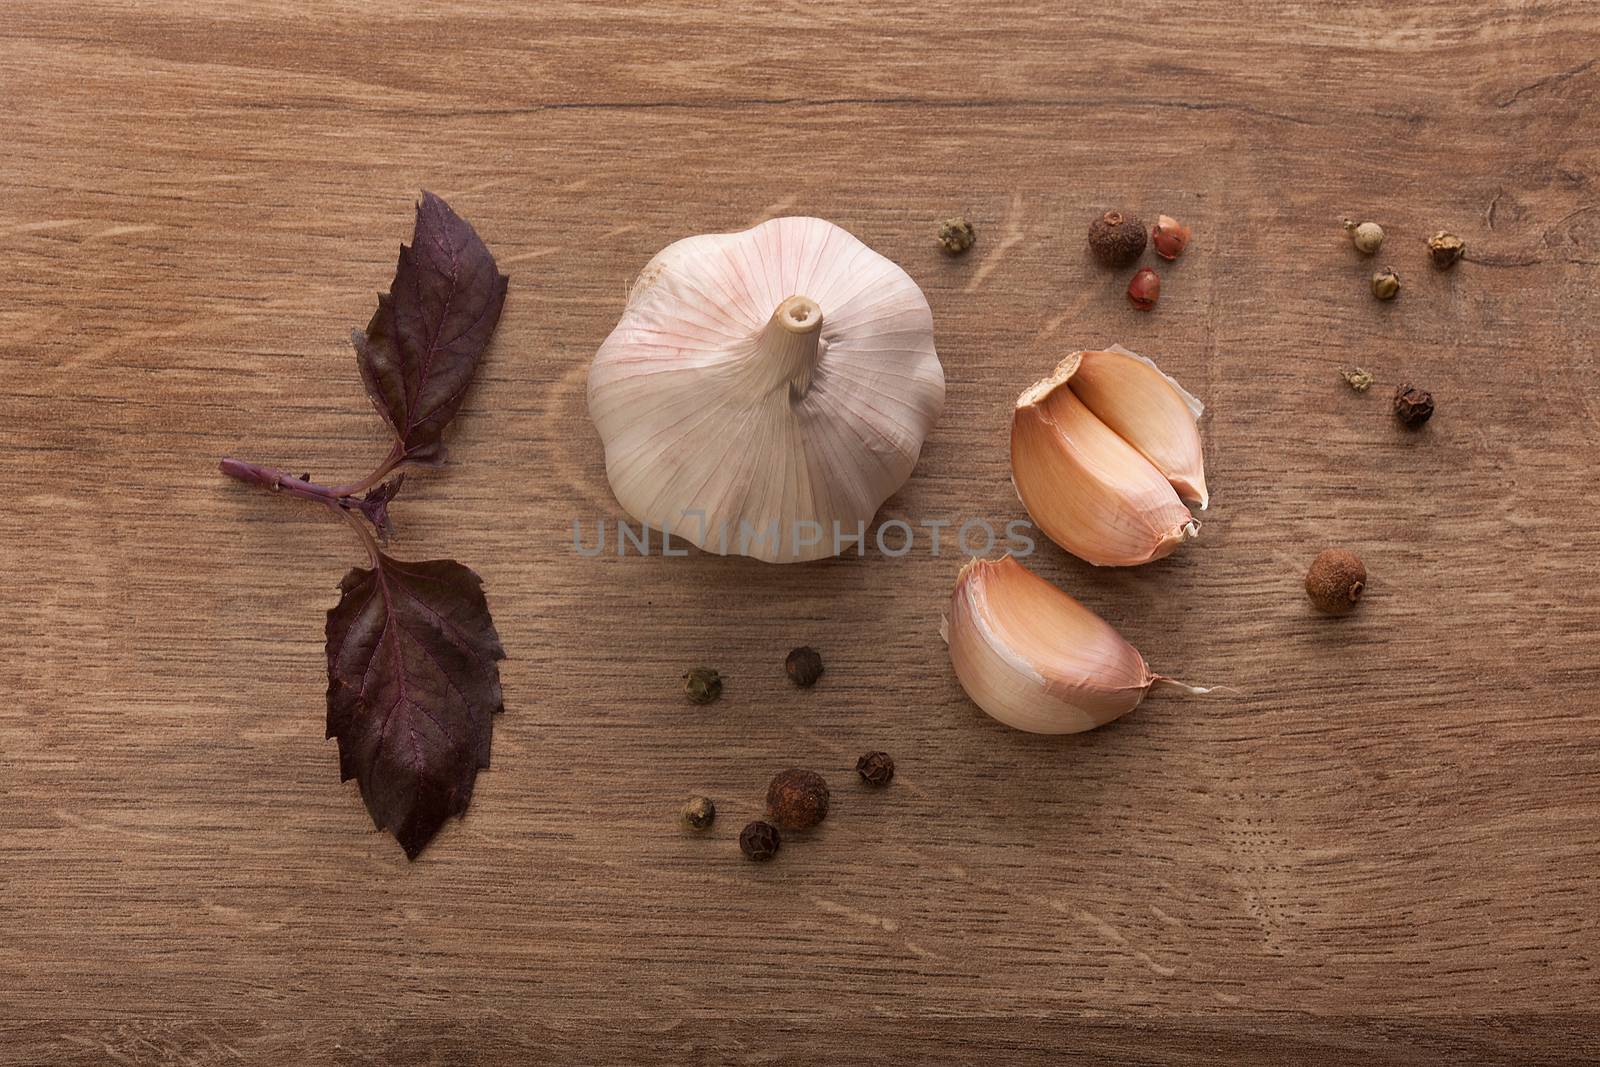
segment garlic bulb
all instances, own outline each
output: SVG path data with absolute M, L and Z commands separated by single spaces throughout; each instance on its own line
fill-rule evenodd
M 1118 346 L 1106 351 L 1072 352 L 1051 374 L 1021 394 L 1013 414 L 1011 446 L 1013 483 L 1028 513 L 1045 534 L 1062 547 L 1094 565 L 1131 566 L 1161 558 L 1198 533 L 1199 525 L 1182 502 L 1184 498 L 1208 506 L 1201 445 L 1196 422 L 1204 407 L 1148 360 Z
M 1071 733 L 1094 729 L 1135 709 L 1154 686 L 1172 687 L 1195 695 L 1211 692 L 1150 673 L 1140 653 L 1093 612 L 1007 555 L 995 561 L 973 559 L 962 568 L 941 630 L 958 679 L 972 700 L 990 716 L 1015 728 L 1034 733 Z
M 589 374 L 588 408 L 605 446 L 607 474 L 619 503 L 632 517 L 718 554 L 741 553 L 772 562 L 794 562 L 834 555 L 860 533 L 884 501 L 906 481 L 943 406 L 944 380 L 933 342 L 931 309 L 918 286 L 902 269 L 842 229 L 819 218 L 780 218 L 739 233 L 695 236 L 670 245 L 651 260 L 634 286 L 623 316 L 599 350 Z

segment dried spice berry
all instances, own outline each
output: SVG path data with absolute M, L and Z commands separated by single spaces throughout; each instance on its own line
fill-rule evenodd
M 778 829 L 769 823 L 760 820 L 748 823 L 740 833 L 739 841 L 740 849 L 747 858 L 757 861 L 765 861 L 771 859 L 781 847 L 781 839 Z
M 1145 250 L 1147 239 L 1144 223 L 1135 216 L 1111 209 L 1091 223 L 1088 233 L 1088 241 L 1091 251 L 1099 262 L 1108 267 L 1121 267 L 1133 263 Z
M 1151 232 L 1151 243 L 1157 255 L 1172 261 L 1182 254 L 1191 236 L 1190 228 L 1171 217 L 1163 214 L 1158 216 L 1158 220 Z
M 1395 395 L 1394 406 L 1397 418 L 1408 428 L 1415 429 L 1427 422 L 1434 412 L 1434 401 L 1430 393 L 1407 384 L 1400 386 Z
M 1152 309 L 1159 297 L 1160 289 L 1160 276 L 1153 270 L 1144 267 L 1136 273 L 1130 282 L 1127 291 L 1128 299 L 1138 310 L 1147 311 Z
M 1363 254 L 1370 255 L 1376 252 L 1383 242 L 1385 235 L 1381 227 L 1374 222 L 1364 222 L 1357 224 L 1354 220 L 1347 218 L 1342 221 L 1355 247 Z
M 1320 553 L 1311 564 L 1305 579 L 1306 592 L 1315 606 L 1324 613 L 1341 616 L 1351 611 L 1359 601 L 1366 586 L 1367 572 L 1361 560 L 1350 551 L 1332 547 Z
M 821 657 L 815 650 L 808 646 L 792 649 L 785 660 L 785 669 L 789 678 L 798 686 L 808 688 L 814 685 L 823 673 L 824 669 Z
M 864 754 L 857 760 L 856 771 L 867 784 L 880 787 L 888 784 L 894 776 L 895 766 L 894 760 L 886 752 L 875 751 Z
M 695 830 L 704 830 L 710 827 L 715 820 L 716 810 L 714 802 L 708 797 L 698 795 L 689 797 L 685 803 L 681 813 L 681 820 L 686 827 Z
M 1393 299 L 1398 293 L 1401 287 L 1399 275 L 1391 268 L 1386 267 L 1374 273 L 1371 278 L 1371 290 L 1376 299 L 1385 300 Z
M 722 690 L 722 681 L 717 670 L 702 667 L 691 670 L 683 676 L 685 694 L 691 703 L 702 705 L 712 703 L 720 697 Z
M 1358 367 L 1351 370 L 1341 370 L 1341 375 L 1352 390 L 1358 392 L 1366 392 L 1371 386 L 1375 380 L 1373 375 Z
M 1463 257 L 1465 248 L 1464 240 L 1455 235 L 1442 230 L 1429 239 L 1427 244 L 1432 262 L 1440 269 L 1447 269 L 1451 267 Z
M 944 251 L 951 256 L 957 256 L 967 251 L 976 241 L 975 228 L 964 217 L 953 217 L 941 223 L 938 234 L 938 241 Z
M 781 826 L 788 829 L 808 829 L 820 823 L 826 816 L 829 805 L 829 791 L 825 780 L 813 771 L 791 768 L 778 773 L 770 783 L 766 800 L 768 814 Z

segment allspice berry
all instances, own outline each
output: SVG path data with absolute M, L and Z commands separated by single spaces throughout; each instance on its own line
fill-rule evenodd
M 722 689 L 722 681 L 718 672 L 714 669 L 701 667 L 691 670 L 683 676 L 685 695 L 692 704 L 703 705 L 712 703 L 720 697 Z
M 1371 278 L 1371 289 L 1374 296 L 1381 300 L 1391 300 L 1399 293 L 1401 287 L 1399 275 L 1391 268 L 1387 267 L 1374 273 Z
M 740 849 L 747 858 L 756 861 L 765 861 L 771 859 L 779 849 L 781 844 L 781 837 L 777 828 L 767 822 L 758 820 L 748 823 L 740 833 L 739 842 Z
M 1450 268 L 1464 256 L 1465 243 L 1459 236 L 1442 231 L 1429 238 L 1427 244 L 1431 259 L 1435 266 L 1441 270 Z
M 1367 572 L 1361 560 L 1351 552 L 1336 547 L 1322 551 L 1314 560 L 1306 574 L 1305 585 L 1308 596 L 1319 610 L 1329 615 L 1342 615 L 1351 611 L 1359 601 L 1366 586 Z
M 715 820 L 716 810 L 714 802 L 708 797 L 697 795 L 689 798 L 685 803 L 681 813 L 681 820 L 686 827 L 697 831 L 709 828 Z
M 945 253 L 955 257 L 965 252 L 975 243 L 976 235 L 974 227 L 964 217 L 953 217 L 941 223 L 938 233 L 938 241 Z
M 1139 258 L 1147 245 L 1147 234 L 1144 224 L 1136 216 L 1116 210 L 1106 212 L 1091 223 L 1088 233 L 1089 246 L 1096 259 L 1107 267 L 1121 267 L 1129 265 Z
M 1431 393 L 1406 384 L 1398 388 L 1395 396 L 1394 407 L 1397 418 L 1409 429 L 1415 429 L 1427 422 L 1434 412 L 1434 403 Z
M 785 828 L 799 830 L 814 827 L 825 818 L 829 805 L 829 791 L 825 780 L 815 772 L 796 768 L 780 771 L 770 782 L 766 800 L 768 813 L 777 824 Z
M 785 660 L 785 669 L 789 678 L 799 687 L 808 688 L 814 685 L 823 673 L 824 669 L 821 657 L 814 649 L 808 646 L 792 649 Z
M 886 752 L 874 751 L 865 754 L 858 759 L 855 770 L 868 785 L 880 787 L 888 784 L 894 776 L 895 766 L 894 760 Z

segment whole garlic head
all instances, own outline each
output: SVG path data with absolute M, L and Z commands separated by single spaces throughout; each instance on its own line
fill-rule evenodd
M 652 259 L 635 283 L 622 318 L 602 345 L 590 369 L 587 405 L 605 446 L 607 474 L 619 503 L 634 518 L 718 554 L 741 553 L 770 562 L 797 562 L 835 555 L 838 536 L 848 543 L 909 476 L 944 403 L 944 376 L 934 348 L 931 310 L 918 285 L 899 267 L 844 230 L 820 218 L 778 218 L 739 233 L 694 236 L 671 244 Z

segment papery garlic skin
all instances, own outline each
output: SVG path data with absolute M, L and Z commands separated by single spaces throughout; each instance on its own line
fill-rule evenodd
M 1013 484 L 1031 518 L 1049 538 L 1068 551 L 1098 566 L 1133 566 L 1161 558 L 1198 533 L 1198 525 L 1166 479 L 1146 458 L 1096 417 L 1072 391 L 1059 371 L 1020 396 L 1013 414 L 1011 451 Z
M 835 531 L 852 538 L 909 476 L 944 403 L 944 378 L 934 347 L 931 310 L 919 287 L 902 269 L 842 229 L 819 218 L 781 218 L 739 233 L 695 236 L 667 246 L 642 271 L 620 322 L 601 347 L 589 372 L 589 412 L 605 444 L 608 477 L 620 504 L 634 518 L 719 554 L 742 552 L 770 562 L 799 562 L 837 554 Z
M 1140 653 L 1100 617 L 1008 555 L 993 561 L 973 559 L 961 569 L 941 631 L 958 679 L 971 699 L 992 718 L 1023 731 L 1047 734 L 1074 733 L 1096 728 L 1135 709 L 1154 685 L 1170 686 L 1191 693 L 1209 692 L 1152 674 Z
M 1099 419 L 1148 459 L 1172 485 L 1182 499 L 1199 504 L 1203 511 L 1210 501 L 1205 482 L 1203 452 L 1197 424 L 1205 406 L 1148 359 L 1115 344 L 1108 350 L 1077 352 L 1067 358 L 1078 360 L 1068 380 L 1069 387 Z

